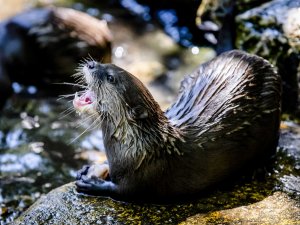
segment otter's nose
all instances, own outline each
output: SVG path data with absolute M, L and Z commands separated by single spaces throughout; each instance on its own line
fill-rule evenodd
M 87 62 L 87 65 L 88 69 L 94 69 L 96 65 L 96 62 L 92 61 L 88 61 L 90 62 Z

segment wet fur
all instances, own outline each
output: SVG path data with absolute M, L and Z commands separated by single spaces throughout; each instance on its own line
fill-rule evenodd
M 281 83 L 280 78 L 269 63 L 262 58 L 239 51 L 229 51 L 202 65 L 193 73 L 184 79 L 177 101 L 164 114 L 149 92 L 139 80 L 129 73 L 120 68 L 110 64 L 98 64 L 91 74 L 93 81 L 87 85 L 97 94 L 98 103 L 97 112 L 100 117 L 109 168 L 109 179 L 105 180 L 95 177 L 86 177 L 88 167 L 80 171 L 78 175 L 76 184 L 79 191 L 99 195 L 106 195 L 121 199 L 142 199 L 157 202 L 184 198 L 201 192 L 249 168 L 253 168 L 273 154 L 277 144 L 280 115 Z M 110 84 L 106 79 L 107 75 L 114 76 L 115 82 Z

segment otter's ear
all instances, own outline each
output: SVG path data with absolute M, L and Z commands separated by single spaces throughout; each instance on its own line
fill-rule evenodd
M 142 106 L 137 106 L 131 109 L 131 115 L 132 119 L 144 119 L 148 117 L 148 112 L 146 108 Z

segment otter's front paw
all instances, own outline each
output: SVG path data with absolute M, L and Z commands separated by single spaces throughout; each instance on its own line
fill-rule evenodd
M 89 178 L 95 177 L 98 178 L 105 180 L 109 180 L 109 167 L 107 163 L 102 163 L 104 164 L 99 164 L 87 165 L 83 166 L 83 168 L 78 171 L 77 174 L 76 180 L 81 180 L 84 175 Z
M 77 191 L 95 195 L 104 195 L 102 196 L 113 194 L 116 190 L 116 185 L 110 181 L 106 181 L 102 179 L 100 179 L 94 176 L 90 177 L 86 176 L 87 175 L 82 175 L 80 180 L 78 180 L 76 181 Z
M 102 183 L 105 182 L 105 181 L 94 176 L 93 177 L 89 177 L 85 175 L 82 175 L 81 178 L 76 181 L 76 183 L 77 191 L 82 192 L 86 192 L 86 193 L 90 192 L 94 192 L 98 190 L 101 186 Z
M 81 179 L 83 175 L 87 175 L 88 172 L 90 167 L 89 165 L 85 165 L 78 171 L 77 172 L 76 180 L 81 180 Z

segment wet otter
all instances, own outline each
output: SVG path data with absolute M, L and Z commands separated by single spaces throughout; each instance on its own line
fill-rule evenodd
M 78 191 L 88 193 L 122 199 L 134 199 L 156 201 L 161 201 L 184 198 L 201 192 L 235 175 L 249 167 L 255 166 L 273 154 L 277 144 L 280 115 L 281 84 L 279 76 L 268 62 L 262 58 L 236 50 L 224 53 L 210 61 L 201 65 L 198 69 L 183 80 L 177 101 L 164 113 L 149 92 L 139 80 L 124 70 L 112 64 L 99 64 L 91 61 L 82 67 L 83 79 L 87 85 L 87 90 L 80 96 L 76 96 L 73 103 L 78 112 L 85 112 L 95 117 L 94 123 L 100 123 L 104 136 L 104 142 L 108 159 L 106 163 L 98 166 L 85 166 L 78 174 L 76 183 Z

